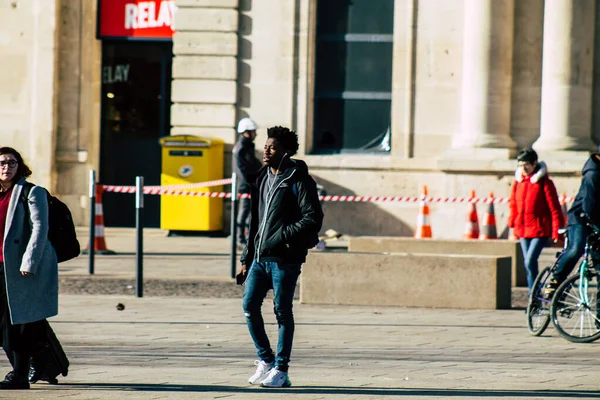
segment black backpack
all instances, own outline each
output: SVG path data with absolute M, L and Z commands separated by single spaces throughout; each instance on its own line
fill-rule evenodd
M 63 262 L 74 258 L 80 255 L 80 245 L 76 233 L 72 215 L 67 205 L 49 193 L 46 189 L 42 188 L 46 193 L 48 201 L 49 211 L 49 225 L 48 238 L 55 250 L 58 263 Z M 29 213 L 29 206 L 27 200 L 32 189 L 35 185 L 26 181 L 23 188 L 22 196 L 28 215 Z

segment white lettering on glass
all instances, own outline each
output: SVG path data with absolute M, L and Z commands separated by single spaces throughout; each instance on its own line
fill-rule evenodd
M 104 66 L 102 72 L 102 84 L 111 84 L 116 83 L 127 82 L 130 70 L 130 64 L 117 64 L 113 66 Z

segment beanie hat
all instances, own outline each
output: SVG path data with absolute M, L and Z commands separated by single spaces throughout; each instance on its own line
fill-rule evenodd
M 257 126 L 255 122 L 252 119 L 248 118 L 244 118 L 240 120 L 238 124 L 237 131 L 239 134 L 243 134 L 244 132 L 249 131 L 256 130 Z

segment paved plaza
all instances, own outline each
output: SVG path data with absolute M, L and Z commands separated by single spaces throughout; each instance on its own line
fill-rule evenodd
M 60 314 L 50 321 L 71 360 L 69 376 L 59 377 L 60 385 L 35 384 L 30 391 L 0 393 L 0 399 L 283 399 L 289 397 L 301 399 L 376 399 L 391 398 L 416 399 L 600 399 L 600 343 L 580 345 L 565 341 L 550 327 L 544 336 L 537 338 L 528 336 L 523 310 L 490 311 L 311 305 L 295 304 L 296 333 L 290 373 L 293 386 L 287 389 L 263 389 L 245 383 L 254 368 L 255 353 L 245 325 L 239 299 L 175 297 L 145 297 L 97 295 L 60 295 Z M 194 269 L 200 279 L 228 279 L 227 241 L 223 239 L 166 238 L 157 231 L 150 231 L 147 243 L 155 254 L 166 252 L 153 246 L 162 242 L 175 253 L 184 253 L 186 247 L 192 255 L 149 255 L 148 275 L 194 279 Z M 97 276 L 134 275 L 135 261 L 132 254 L 122 254 L 111 260 L 107 257 L 98 260 Z M 61 265 L 61 279 L 77 279 L 85 274 L 86 262 L 81 258 Z M 264 308 L 269 334 L 275 341 L 277 327 L 272 311 L 272 301 L 266 300 Z M 107 244 L 122 251 L 133 243 L 131 235 L 124 231 L 120 240 L 115 233 Z M 2 358 L 0 371 L 9 371 L 8 363 Z M 125 305 L 123 312 L 116 309 L 118 302 Z

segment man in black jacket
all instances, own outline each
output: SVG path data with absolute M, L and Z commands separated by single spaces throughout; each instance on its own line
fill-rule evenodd
M 573 269 L 584 252 L 586 240 L 589 233 L 589 229 L 585 224 L 580 215 L 584 212 L 588 216 L 595 225 L 600 226 L 600 146 L 598 146 L 598 153 L 592 154 L 590 158 L 585 164 L 582 171 L 583 176 L 580 187 L 573 204 L 568 212 L 567 226 L 568 246 L 560 260 L 553 277 L 546 287 L 546 295 L 551 296 L 554 291 L 568 276 Z
M 259 170 L 263 166 L 255 155 L 255 149 L 254 140 L 256 137 L 256 124 L 249 118 L 244 118 L 239 121 L 237 130 L 240 136 L 233 149 L 233 169 L 237 176 L 237 192 L 243 194 L 250 194 L 250 186 L 248 182 L 249 175 Z M 246 233 L 249 225 L 250 213 L 250 199 L 246 198 L 241 198 L 240 203 L 237 221 L 238 229 L 238 243 L 245 245 L 247 240 Z
M 257 349 L 260 360 L 255 362 L 258 370 L 247 380 L 252 384 L 260 384 L 265 387 L 289 387 L 291 383 L 288 377 L 288 366 L 293 342 L 294 324 L 292 305 L 297 280 L 309 249 L 318 243 L 318 233 L 322 225 L 323 215 L 315 182 L 309 174 L 305 162 L 289 158 L 298 151 L 298 139 L 296 133 L 287 128 L 277 127 L 268 128 L 268 138 L 264 148 L 263 167 L 257 174 L 251 185 L 252 212 L 248 243 L 241 257 L 241 268 L 237 278 L 239 284 L 246 282 L 243 297 L 243 309 L 251 336 Z M 261 308 L 265 296 L 271 287 L 274 292 L 274 309 L 279 328 L 277 351 L 274 355 L 265 331 Z

